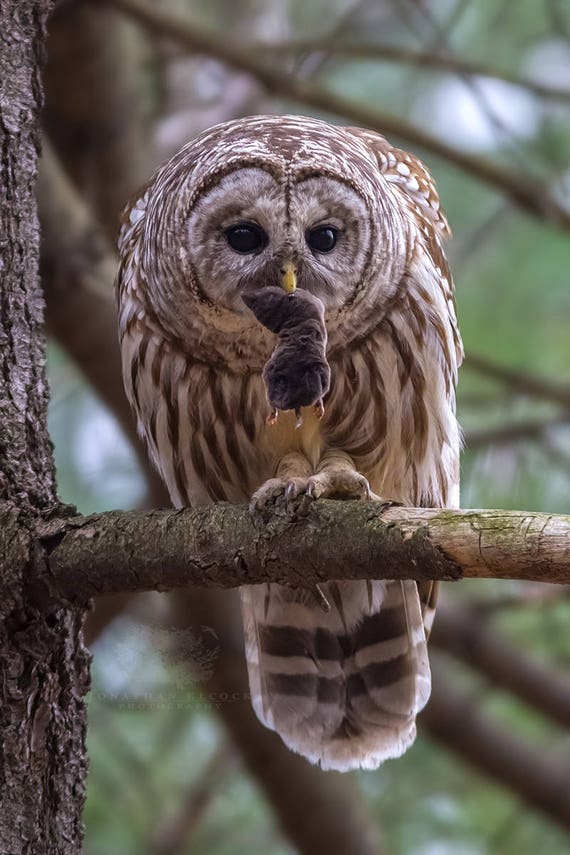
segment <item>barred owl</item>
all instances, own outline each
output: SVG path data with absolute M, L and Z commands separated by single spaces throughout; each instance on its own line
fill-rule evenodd
M 201 134 L 157 171 L 138 199 L 125 211 L 121 233 L 118 293 L 124 382 L 141 433 L 176 506 L 250 501 L 259 508 L 285 492 L 354 499 L 373 494 L 412 506 L 458 506 L 459 432 L 455 414 L 455 384 L 463 349 L 456 325 L 452 280 L 441 245 L 449 230 L 432 180 L 422 163 L 378 134 L 357 128 L 337 127 L 308 117 L 262 116 L 224 123 Z M 242 610 L 252 703 L 261 722 L 278 732 L 287 746 L 325 769 L 375 768 L 385 759 L 401 755 L 415 738 L 415 717 L 429 699 L 430 675 L 426 644 L 436 600 L 436 585 L 408 581 L 331 582 L 303 591 L 275 584 L 241 588 Z M 282 413 L 274 426 L 269 425 L 262 373 L 276 340 L 256 319 L 240 295 L 271 285 L 290 289 L 292 282 L 324 302 L 331 380 L 322 420 L 307 407 L 298 431 L 294 412 Z

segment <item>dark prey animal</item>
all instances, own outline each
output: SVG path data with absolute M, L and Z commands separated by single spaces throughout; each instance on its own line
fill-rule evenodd
M 330 370 L 326 357 L 327 334 L 324 317 L 324 306 L 322 300 L 303 289 L 288 293 L 280 287 L 267 286 L 259 290 L 246 292 L 241 297 L 260 323 L 278 336 L 278 343 L 262 371 L 268 398 L 272 411 L 267 421 L 274 425 L 280 410 L 294 410 L 297 417 L 297 428 L 302 425 L 301 407 L 314 406 L 316 415 L 321 419 L 324 414 L 323 399 L 330 387 Z

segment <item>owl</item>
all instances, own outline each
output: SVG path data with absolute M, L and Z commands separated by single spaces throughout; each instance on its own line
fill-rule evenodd
M 218 125 L 187 144 L 158 171 L 124 215 L 119 244 L 118 305 L 124 384 L 152 461 L 167 484 L 174 506 L 198 506 L 223 500 L 267 509 L 282 494 L 357 500 L 370 495 L 412 506 L 458 507 L 460 434 L 455 414 L 455 385 L 463 350 L 456 322 L 452 280 L 441 242 L 450 233 L 431 177 L 417 157 L 395 147 L 377 133 L 353 127 L 339 127 L 308 117 L 258 116 Z M 241 588 L 242 611 L 252 704 L 262 723 L 278 732 L 288 747 L 325 769 L 375 768 L 386 759 L 401 755 L 415 739 L 416 717 L 431 693 L 426 642 L 437 597 L 436 585 L 409 581 L 330 581 L 312 589 L 271 584 Z M 323 418 L 307 407 L 297 430 L 295 412 L 282 412 L 274 425 L 268 424 L 263 370 L 276 345 L 276 337 L 258 321 L 241 296 L 270 287 L 305 290 L 324 304 L 330 382 Z

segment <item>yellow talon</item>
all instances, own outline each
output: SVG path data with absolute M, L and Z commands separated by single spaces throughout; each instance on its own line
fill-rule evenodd
M 297 284 L 297 279 L 295 267 L 290 261 L 283 266 L 281 271 L 282 275 L 282 286 L 287 293 L 292 293 L 296 290 Z

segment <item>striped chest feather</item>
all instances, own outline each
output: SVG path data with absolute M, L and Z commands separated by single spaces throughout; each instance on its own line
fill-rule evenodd
M 314 467 L 326 448 L 342 449 L 354 459 L 357 469 L 369 479 L 374 492 L 412 504 L 446 503 L 446 485 L 455 466 L 458 441 L 453 402 L 446 393 L 445 379 L 438 362 L 421 353 L 414 355 L 404 335 L 395 343 L 394 331 L 380 331 L 350 351 L 335 354 L 331 360 L 332 382 L 321 422 L 309 407 L 303 411 L 303 425 L 296 430 L 294 412 L 282 412 L 275 425 L 266 424 L 269 408 L 260 372 L 237 373 L 189 361 L 187 357 L 154 337 L 132 348 L 131 361 L 125 360 L 125 383 L 137 415 L 140 430 L 176 504 L 201 504 L 214 500 L 245 501 L 264 480 L 273 476 L 279 459 L 288 451 L 301 451 Z

